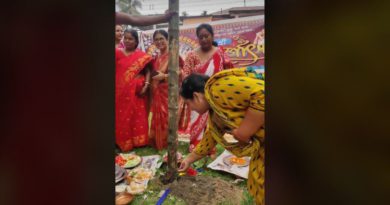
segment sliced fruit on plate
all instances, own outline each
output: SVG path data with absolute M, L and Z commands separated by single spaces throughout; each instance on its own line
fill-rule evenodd
M 246 159 L 233 156 L 233 157 L 230 158 L 230 160 L 231 164 L 244 165 L 245 165 L 247 161 L 246 160 Z
M 239 157 L 232 155 L 228 155 L 223 158 L 223 162 L 227 165 L 229 166 L 231 165 L 235 165 L 239 167 L 241 167 L 248 166 L 250 162 L 250 157 Z

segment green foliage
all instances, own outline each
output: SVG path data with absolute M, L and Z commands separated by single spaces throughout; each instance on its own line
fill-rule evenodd
M 142 4 L 140 0 L 115 0 L 116 4 L 119 8 L 121 12 L 123 12 L 131 14 L 140 15 L 140 12 L 137 10 L 142 8 Z

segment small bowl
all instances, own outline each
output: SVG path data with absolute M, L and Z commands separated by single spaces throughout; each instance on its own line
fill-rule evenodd
M 115 198 L 115 205 L 126 205 L 130 203 L 133 199 L 134 198 L 132 194 L 125 192 L 118 194 Z

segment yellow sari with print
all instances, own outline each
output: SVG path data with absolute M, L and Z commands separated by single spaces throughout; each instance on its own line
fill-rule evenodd
M 251 158 L 249 169 L 247 186 L 250 194 L 254 197 L 257 205 L 264 205 L 264 126 L 251 137 L 252 143 L 245 145 L 231 144 L 225 141 L 223 136 L 227 131 L 235 129 L 240 125 L 245 113 L 249 109 L 253 109 L 265 112 L 264 103 L 264 75 L 260 73 L 252 67 L 247 68 L 239 68 L 221 71 L 210 78 L 205 85 L 205 96 L 210 105 L 211 110 L 207 128 L 203 138 L 194 150 L 197 155 L 205 155 L 218 143 L 238 157 L 250 156 Z

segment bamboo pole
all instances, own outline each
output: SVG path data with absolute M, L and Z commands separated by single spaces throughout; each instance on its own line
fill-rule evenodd
M 169 37 L 169 46 L 168 81 L 168 110 L 169 114 L 168 123 L 168 170 L 162 181 L 165 183 L 170 183 L 177 179 L 177 159 L 176 155 L 177 149 L 177 133 L 178 127 L 177 118 L 179 91 L 179 25 L 179 18 L 178 14 L 179 8 L 179 0 L 169 0 L 169 11 L 176 13 L 170 20 L 168 29 Z

